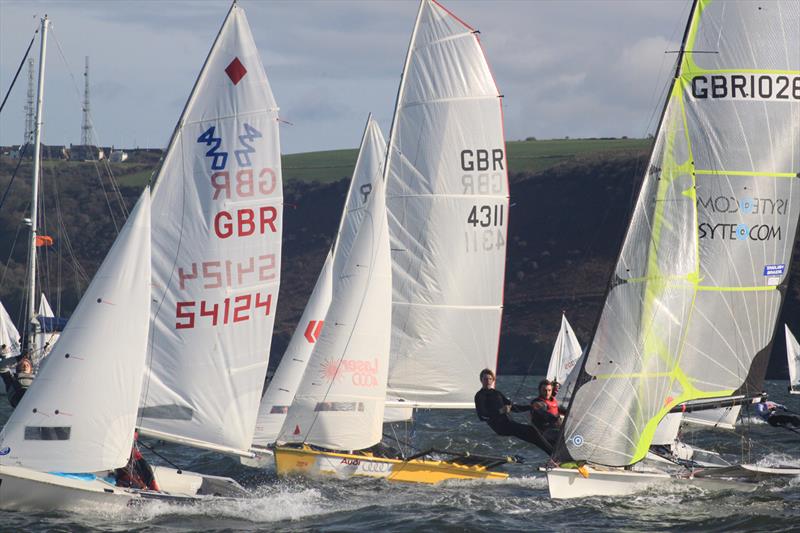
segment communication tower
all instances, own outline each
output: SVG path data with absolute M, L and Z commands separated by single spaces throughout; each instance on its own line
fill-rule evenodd
M 27 98 L 25 108 L 25 131 L 23 144 L 28 144 L 33 142 L 35 119 L 35 98 L 34 75 L 34 58 L 30 57 L 28 60 L 28 81 Z
M 81 137 L 81 144 L 84 146 L 88 146 L 92 144 L 91 139 L 92 139 L 91 130 L 90 107 L 89 75 L 89 57 L 85 56 L 85 70 L 84 74 L 85 82 L 83 108 L 82 132 Z

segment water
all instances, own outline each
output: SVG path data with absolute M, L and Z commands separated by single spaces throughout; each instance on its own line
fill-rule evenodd
M 190 506 L 156 503 L 111 514 L 99 507 L 77 514 L 0 512 L 0 531 L 139 531 L 146 532 L 199 531 L 391 531 L 434 530 L 438 531 L 623 530 L 695 530 L 784 531 L 797 530 L 800 518 L 800 477 L 763 482 L 754 493 L 708 492 L 692 487 L 660 487 L 625 498 L 594 498 L 558 501 L 549 499 L 545 477 L 534 468 L 546 459 L 544 454 L 510 438 L 496 436 L 470 412 L 421 411 L 413 433 L 400 427 L 400 437 L 412 439 L 415 446 L 460 449 L 493 455 L 519 454 L 528 458 L 528 465 L 511 465 L 507 469 L 512 478 L 501 482 L 450 482 L 437 486 L 392 484 L 378 480 L 313 480 L 276 478 L 273 466 L 260 471 L 244 467 L 236 459 L 166 444 L 156 446 L 159 452 L 186 469 L 233 477 L 254 492 L 254 498 L 233 502 L 212 501 Z M 800 466 L 800 435 L 747 418 L 746 425 L 752 445 L 749 459 L 767 464 L 789 464 Z M 685 442 L 741 457 L 744 441 L 741 435 L 719 430 L 693 431 L 685 433 Z M 789 397 L 784 381 L 767 383 L 770 398 L 800 412 L 800 397 Z M 521 378 L 503 377 L 497 386 L 511 396 L 517 389 Z M 4 398 L 0 398 L 0 423 L 4 423 L 11 411 Z M 531 391 L 537 381 L 528 377 L 522 390 Z M 149 455 L 156 464 L 164 462 Z

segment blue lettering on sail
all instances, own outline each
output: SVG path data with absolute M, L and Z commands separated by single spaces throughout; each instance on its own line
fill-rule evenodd
M 226 152 L 219 151 L 222 141 L 221 137 L 215 137 L 215 127 L 211 125 L 197 140 L 198 143 L 203 143 L 210 147 L 210 148 L 205 155 L 213 158 L 211 166 L 212 170 L 222 170 L 225 168 L 227 161 L 228 153 Z

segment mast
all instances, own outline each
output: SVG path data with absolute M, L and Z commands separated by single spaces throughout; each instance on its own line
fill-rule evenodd
M 388 139 L 383 172 L 383 178 L 385 182 L 388 178 L 389 174 L 389 165 L 391 158 L 392 146 L 394 141 L 397 123 L 397 119 L 400 109 L 400 100 L 402 96 L 406 79 L 406 75 L 411 59 L 422 13 L 424 5 L 427 0 L 420 0 L 417 16 L 410 40 L 406 57 L 396 98 L 396 102 Z
M 33 158 L 34 164 L 32 185 L 31 214 L 31 232 L 29 254 L 29 271 L 28 314 L 29 326 L 27 334 L 27 349 L 25 353 L 29 355 L 35 353 L 37 325 L 35 304 L 36 284 L 36 243 L 38 231 L 38 194 L 40 170 L 42 119 L 42 113 L 44 90 L 45 62 L 47 31 L 50 22 L 46 14 L 41 22 L 40 60 L 39 67 L 34 134 L 34 149 Z

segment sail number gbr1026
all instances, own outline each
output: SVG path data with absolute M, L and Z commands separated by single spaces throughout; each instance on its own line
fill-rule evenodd
M 485 252 L 504 249 L 505 245 L 505 232 L 504 228 L 505 220 L 505 204 L 485 204 L 472 206 L 467 217 L 467 225 L 471 228 L 464 232 L 466 253 Z

